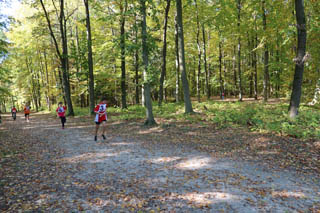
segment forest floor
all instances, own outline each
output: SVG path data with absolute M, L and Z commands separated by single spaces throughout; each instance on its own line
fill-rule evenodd
M 16 121 L 12 121 L 10 115 L 3 115 L 3 122 L 0 127 L 0 211 L 6 212 L 181 212 L 320 212 L 320 141 L 304 141 L 292 138 L 248 132 L 244 129 L 217 129 L 213 126 L 204 126 L 189 122 L 171 122 L 158 119 L 157 122 L 165 124 L 149 128 L 142 126 L 143 120 L 118 121 L 115 114 L 108 123 L 107 140 L 99 139 L 97 143 L 93 139 L 94 124 L 91 117 L 80 117 L 68 118 L 66 129 L 62 130 L 58 119 L 49 114 L 32 114 L 30 123 L 25 122 L 21 113 Z

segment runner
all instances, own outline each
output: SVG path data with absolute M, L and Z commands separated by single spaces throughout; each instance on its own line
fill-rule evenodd
M 56 110 L 57 114 L 57 115 L 61 120 L 62 125 L 62 129 L 64 129 L 64 124 L 66 123 L 66 119 L 65 114 L 67 107 L 65 106 L 63 106 L 62 102 L 59 102 L 58 107 Z
M 102 125 L 102 136 L 104 140 L 106 139 L 105 134 L 107 117 L 106 109 L 107 107 L 107 102 L 106 98 L 102 98 L 100 104 L 98 104 L 94 110 L 95 114 L 96 112 L 95 123 L 96 123 L 95 134 L 94 141 L 97 141 L 97 136 L 100 125 L 101 123 Z
M 28 103 L 27 103 L 24 108 L 25 119 L 28 123 L 29 121 L 30 110 L 31 108 Z
M 11 110 L 13 120 L 16 120 L 16 116 L 17 110 L 14 105 Z

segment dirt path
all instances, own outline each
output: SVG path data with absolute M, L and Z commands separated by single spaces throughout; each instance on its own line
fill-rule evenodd
M 26 210 L 33 212 L 166 212 L 320 212 L 320 187 L 319 180 L 309 175 L 303 177 L 293 172 L 285 171 L 274 171 L 255 163 L 236 161 L 225 158 L 218 159 L 213 157 L 205 152 L 198 151 L 189 146 L 150 144 L 113 134 L 109 131 L 106 141 L 93 142 L 93 136 L 88 133 L 93 128 L 86 125 L 73 123 L 76 119 L 68 121 L 66 130 L 62 130 L 57 119 L 50 118 L 46 115 L 32 116 L 31 122 L 26 124 L 20 116 L 16 122 L 9 121 L 5 116 L 5 122 L 0 129 L 0 139 L 24 141 L 21 145 L 28 145 L 29 149 L 20 154 L 11 154 L 1 159 L 1 182 L 0 207 L 7 212 L 22 212 Z

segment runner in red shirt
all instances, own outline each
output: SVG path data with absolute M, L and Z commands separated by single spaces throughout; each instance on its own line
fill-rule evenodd
M 96 113 L 95 120 L 96 126 L 95 131 L 95 135 L 94 140 L 97 141 L 97 136 L 100 125 L 101 123 L 102 125 L 102 136 L 104 140 L 106 139 L 105 134 L 107 117 L 106 109 L 107 107 L 107 102 L 106 98 L 102 98 L 100 104 L 99 104 L 95 107 L 94 112 Z
M 14 105 L 11 110 L 13 120 L 16 120 L 16 116 L 17 110 Z
M 28 123 L 29 121 L 30 110 L 31 108 L 28 103 L 27 103 L 24 108 L 25 119 Z
M 57 114 L 57 115 L 61 120 L 62 125 L 62 129 L 64 129 L 64 128 L 66 121 L 65 113 L 67 109 L 67 107 L 65 106 L 63 106 L 62 102 L 59 102 L 58 107 L 56 110 Z

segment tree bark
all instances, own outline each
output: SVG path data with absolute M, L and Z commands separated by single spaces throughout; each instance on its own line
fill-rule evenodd
M 137 48 L 136 47 L 134 59 L 135 61 L 135 94 L 136 104 L 138 104 L 140 103 L 139 86 L 139 49 Z M 136 26 L 135 35 L 135 43 L 137 47 L 138 45 L 138 29 Z
M 42 104 L 41 106 L 41 88 L 40 79 L 39 72 L 37 72 L 35 73 L 37 82 L 36 81 L 37 85 L 37 99 L 39 108 L 41 108 Z
M 252 52 L 253 50 L 253 46 L 254 46 L 252 42 L 251 36 L 249 32 L 247 32 L 248 45 L 249 51 L 247 58 L 248 63 L 248 67 L 250 71 L 249 76 L 249 80 L 250 88 L 249 97 L 251 98 L 253 97 L 254 89 L 254 81 L 253 64 L 253 56 Z
M 306 42 L 307 38 L 306 21 L 304 9 L 304 1 L 302 0 L 295 0 L 295 6 L 297 25 L 298 39 L 298 43 L 297 56 L 295 60 L 296 64 L 295 67 L 295 71 L 292 90 L 290 103 L 289 110 L 289 117 L 291 118 L 295 118 L 298 114 L 299 107 L 300 103 L 301 94 L 301 90 L 303 79 L 304 65 L 306 58 L 307 60 L 306 51 Z
M 178 33 L 177 16 L 176 14 L 175 17 L 175 44 L 176 62 L 176 82 L 175 93 L 175 97 L 177 104 L 180 100 L 180 67 L 179 54 Z
M 60 0 L 60 29 L 62 44 L 62 50 L 63 48 L 62 55 L 62 62 L 63 80 L 64 84 L 66 101 L 68 106 L 68 115 L 73 116 L 74 114 L 71 97 L 71 93 L 69 77 L 69 70 L 68 51 L 67 39 L 66 28 L 66 23 L 64 11 L 64 0 Z
M 237 82 L 237 77 L 236 62 L 236 45 L 234 45 L 233 50 L 233 72 L 234 88 L 234 92 L 233 90 L 234 94 L 232 95 L 236 96 L 237 92 L 237 87 L 238 89 Z
M 127 95 L 126 76 L 126 70 L 125 53 L 126 55 L 125 46 L 125 24 L 126 18 L 125 18 L 127 10 L 127 0 L 125 0 L 125 4 L 123 8 L 122 1 L 123 0 L 121 0 L 120 5 L 121 18 L 120 21 L 120 39 L 121 59 L 121 102 L 122 109 L 128 108 L 127 107 L 126 99 Z
M 254 18 L 255 32 L 254 45 L 253 59 L 254 73 L 254 96 L 255 100 L 258 100 L 258 76 L 257 59 L 257 55 L 258 39 L 257 27 L 256 20 L 256 15 Z
M 91 29 L 90 18 L 89 5 L 88 0 L 84 0 L 84 2 L 86 10 L 86 20 L 87 36 L 88 54 L 88 58 L 89 76 L 89 89 L 90 107 L 90 114 L 94 114 L 95 103 L 94 92 L 94 77 L 93 59 L 92 46 Z
M 267 38 L 264 45 L 264 74 L 263 87 L 264 101 L 266 102 L 268 101 L 269 89 L 269 51 L 268 49 Z M 266 36 L 267 32 L 267 24 L 266 15 L 265 0 L 262 1 L 263 22 L 263 26 L 265 34 Z
M 207 98 L 209 101 L 211 94 L 210 90 L 209 75 L 207 63 L 207 59 L 206 46 L 208 44 L 206 44 L 205 27 L 203 23 L 202 25 L 203 41 L 203 48 L 204 62 L 205 78 L 206 92 Z
M 148 77 L 149 73 L 148 68 L 149 70 L 148 54 L 147 33 L 146 12 L 146 6 L 145 4 L 146 0 L 140 0 L 141 7 L 142 21 L 142 43 L 143 59 L 144 69 L 143 73 L 144 77 L 144 93 L 146 109 L 146 116 L 147 118 L 145 122 L 145 125 L 155 125 L 156 123 L 154 119 L 152 108 L 151 92 L 150 85 Z
M 184 92 L 185 112 L 186 113 L 191 113 L 193 112 L 192 105 L 190 97 L 189 85 L 186 72 L 185 59 L 184 42 L 184 38 L 182 16 L 182 5 L 181 0 L 176 0 L 177 15 L 178 33 L 179 54 L 180 68 L 181 72 L 181 76 L 183 87 Z
M 240 31 L 241 31 L 240 27 L 241 21 L 241 9 L 242 5 L 241 4 L 241 0 L 238 0 L 238 5 L 237 3 L 238 9 L 238 41 L 238 66 L 239 84 L 239 101 L 242 101 L 243 97 L 242 82 L 241 64 L 241 35 Z
M 165 11 L 164 26 L 163 31 L 164 29 L 163 36 L 163 41 L 162 58 L 163 62 L 162 63 L 162 70 L 160 78 L 159 99 L 159 106 L 161 106 L 163 99 L 163 87 L 164 81 L 166 74 L 166 64 L 167 46 L 167 33 L 168 17 L 170 9 L 171 1 L 172 0 L 166 0 L 167 3 Z
M 222 99 L 222 95 L 224 92 L 224 84 L 222 76 L 222 61 L 223 57 L 222 50 L 222 42 L 220 38 L 219 40 L 219 74 L 220 90 L 220 99 Z
M 199 40 L 200 34 L 199 11 L 198 12 L 197 0 L 194 0 L 196 9 L 197 28 L 197 33 L 196 38 L 198 53 L 198 69 L 196 81 L 197 99 L 199 103 L 200 101 L 200 91 L 201 89 L 200 84 L 201 70 L 201 65 L 202 51 L 200 45 L 200 38 Z
M 281 40 L 281 36 L 277 29 L 277 42 L 276 59 L 277 64 L 276 77 L 276 97 L 279 98 L 281 86 L 281 75 L 282 71 L 281 60 L 281 46 L 280 44 Z

